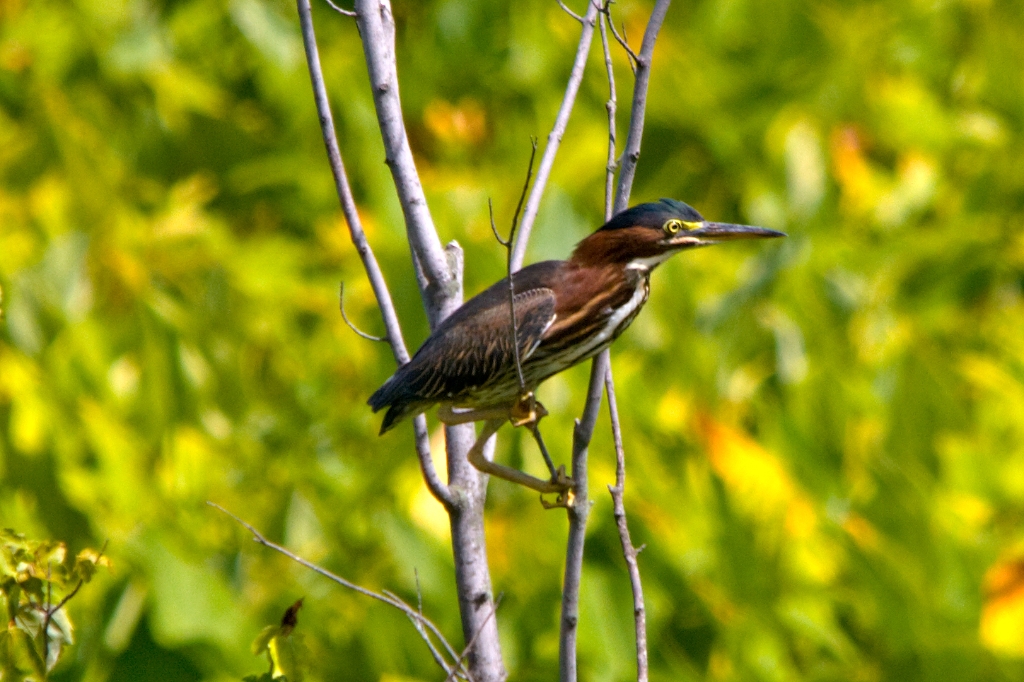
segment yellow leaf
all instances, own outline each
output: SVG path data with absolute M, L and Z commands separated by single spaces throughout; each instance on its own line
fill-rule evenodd
M 720 423 L 705 415 L 699 419 L 698 427 L 707 444 L 709 458 L 713 468 L 743 507 L 757 517 L 765 518 L 783 513 L 796 494 L 792 480 L 776 458 L 757 443 L 735 429 Z
M 987 573 L 984 581 L 986 600 L 981 615 L 979 633 L 982 644 L 989 649 L 1000 654 L 1017 657 L 1024 657 L 1024 558 L 1017 558 L 1012 560 L 999 562 L 992 566 Z

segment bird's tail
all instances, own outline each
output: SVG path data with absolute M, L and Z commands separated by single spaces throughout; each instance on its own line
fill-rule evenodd
M 400 421 L 414 412 L 411 406 L 407 404 L 397 404 L 391 406 L 385 414 L 379 433 L 379 435 L 382 435 L 391 429 Z
M 379 434 L 382 435 L 403 419 L 413 414 L 417 414 L 423 410 L 424 406 L 410 401 L 402 395 L 398 387 L 398 382 L 394 381 L 392 377 L 370 396 L 367 403 L 375 413 L 386 407 L 389 408 L 385 414 Z

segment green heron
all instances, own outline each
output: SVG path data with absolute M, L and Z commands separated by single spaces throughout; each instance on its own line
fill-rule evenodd
M 694 208 L 676 200 L 666 199 L 625 209 L 578 244 L 568 260 L 538 262 L 513 274 L 515 325 L 513 330 L 508 279 L 502 280 L 466 302 L 435 329 L 409 362 L 401 366 L 367 401 L 375 412 L 387 407 L 380 433 L 385 433 L 399 421 L 440 404 L 438 418 L 447 425 L 486 421 L 467 458 L 477 469 L 543 492 L 564 492 L 572 483 L 560 468 L 556 473 L 539 438 L 535 423 L 547 412 L 533 397 L 533 392 L 542 381 L 605 350 L 632 322 L 648 298 L 650 271 L 679 251 L 732 240 L 781 237 L 783 233 L 764 228 L 706 221 Z M 484 442 L 507 420 L 532 427 L 551 470 L 551 480 L 546 481 L 488 460 L 483 453 Z M 513 343 L 513 331 L 518 340 L 520 375 Z

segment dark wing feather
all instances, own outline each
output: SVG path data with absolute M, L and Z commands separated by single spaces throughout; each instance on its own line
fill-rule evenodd
M 406 416 L 420 412 L 436 402 L 450 400 L 457 402 L 475 388 L 483 386 L 515 369 L 508 300 L 508 279 L 499 282 L 464 304 L 436 329 L 407 364 L 403 365 L 367 402 L 375 412 L 385 407 L 390 407 L 382 426 L 382 433 Z M 555 297 L 550 286 L 561 265 L 560 261 L 551 261 L 532 265 L 515 275 L 515 305 L 521 361 L 525 361 L 540 343 L 544 332 L 553 321 L 555 314 Z

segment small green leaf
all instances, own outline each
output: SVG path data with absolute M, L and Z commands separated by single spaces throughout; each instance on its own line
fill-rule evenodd
M 49 564 L 54 564 L 58 565 L 63 563 L 67 556 L 67 549 L 65 543 L 56 541 L 45 541 L 38 543 L 33 552 L 37 565 L 42 566 Z
M 99 567 L 112 568 L 112 563 L 109 558 L 96 550 L 88 548 L 78 553 L 75 559 L 74 567 L 70 575 L 76 579 L 80 579 L 87 583 L 92 579 Z
M 281 627 L 274 625 L 267 625 L 253 641 L 251 647 L 253 655 L 259 655 L 267 650 L 270 642 L 280 631 Z
M 45 597 L 45 591 L 44 587 L 45 583 L 39 577 L 27 577 L 23 580 L 20 580 L 20 586 L 23 592 L 31 597 L 35 597 L 38 601 L 42 601 Z

